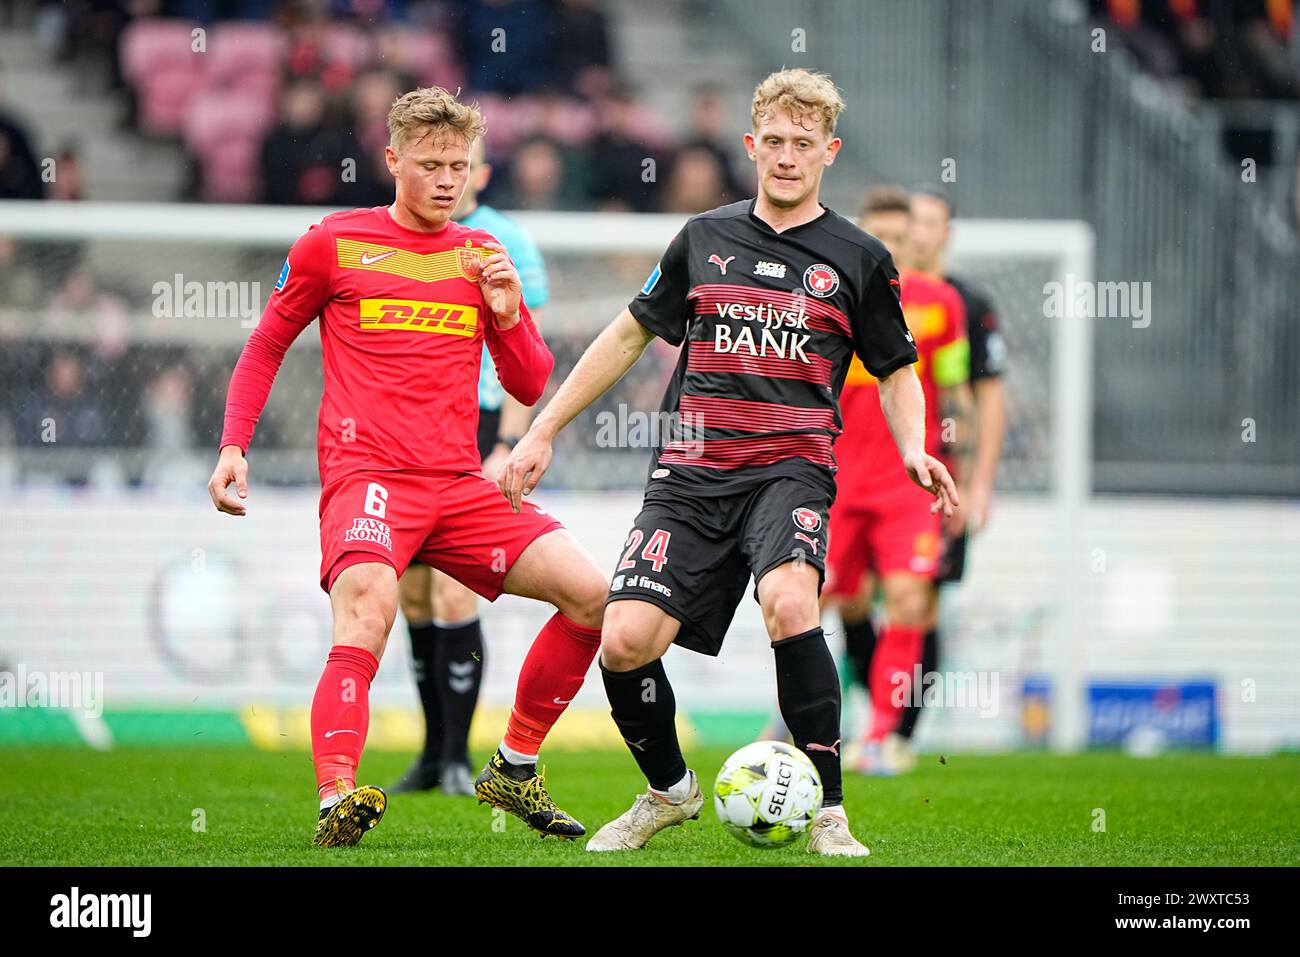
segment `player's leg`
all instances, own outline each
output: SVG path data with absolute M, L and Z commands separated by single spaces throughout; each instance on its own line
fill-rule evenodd
M 640 849 L 661 830 L 697 818 L 705 801 L 695 773 L 687 767 L 676 732 L 676 700 L 661 659 L 678 635 L 682 623 L 657 604 L 636 600 L 615 600 L 607 606 L 601 646 L 600 668 L 612 715 L 620 733 L 648 783 L 647 791 L 637 797 L 629 810 L 601 828 L 586 845 L 589 851 L 605 852 Z
M 647 502 L 630 532 L 609 591 L 601 642 L 601 672 L 612 716 L 649 786 L 629 810 L 600 829 L 587 844 L 588 851 L 634 850 L 644 846 L 657 832 L 698 816 L 704 800 L 696 775 L 687 767 L 676 735 L 676 697 L 661 660 L 670 644 L 716 656 L 750 576 L 738 547 L 741 495 L 704 500 L 666 493 L 668 497 Z
M 874 716 L 869 740 L 877 745 L 876 764 L 868 770 L 876 773 L 895 774 L 910 770 L 914 760 L 898 738 L 897 729 L 907 704 L 914 702 L 922 693 L 916 672 L 921 663 L 932 585 L 928 577 L 906 572 L 892 572 L 882 578 L 886 620 L 873 660 L 870 686 Z
M 478 597 L 474 592 L 448 575 L 434 571 L 433 577 L 436 641 L 434 672 L 441 712 L 441 746 L 438 756 L 442 770 L 440 787 L 443 792 L 452 795 L 473 795 L 473 778 L 469 765 L 468 740 L 473 716 L 477 705 L 483 671 L 484 649 L 482 631 L 478 613 Z
M 443 722 L 438 665 L 439 647 L 439 630 L 435 620 L 432 586 L 433 570 L 423 563 L 413 562 L 399 579 L 399 604 L 409 630 L 412 667 L 425 723 L 425 736 L 422 750 L 408 770 L 390 789 L 396 793 L 432 790 L 439 782 L 441 773 L 441 754 L 443 738 Z
M 867 688 L 870 662 L 875 642 L 871 613 L 875 582 L 868 572 L 868 550 L 864 539 L 869 517 L 866 513 L 838 503 L 830 510 L 824 586 L 819 602 L 822 611 L 834 611 L 840 615 L 844 633 L 845 650 L 851 672 L 848 681 L 856 680 Z M 791 734 L 778 709 L 770 721 L 765 737 L 770 740 L 788 740 Z
M 873 717 L 864 754 L 868 773 L 893 774 L 908 770 L 913 762 L 895 734 L 904 706 L 921 692 L 915 685 L 915 672 L 920 663 L 927 622 L 931 583 L 937 570 L 940 546 L 941 517 L 929 512 L 929 497 L 920 489 L 900 487 L 897 495 L 891 496 L 877 507 L 870 537 L 873 564 L 880 578 L 884 602 L 884 623 L 880 630 L 871 670 L 870 687 Z
M 373 786 L 356 787 L 356 775 L 369 726 L 369 690 L 382 657 L 398 605 L 397 576 L 393 566 L 361 551 L 345 554 L 332 570 L 329 589 L 333 618 L 333 644 L 313 699 L 311 711 L 311 738 L 321 808 L 314 842 L 322 846 L 352 846 L 381 819 L 387 803 L 383 790 Z
M 515 514 L 495 486 L 478 475 L 446 479 L 439 487 L 440 516 L 437 526 L 417 556 L 492 601 L 504 592 L 546 601 L 558 609 L 533 642 L 522 668 L 505 740 L 474 783 L 479 800 L 508 810 L 542 833 L 572 838 L 586 832 L 580 824 L 553 804 L 536 769 L 537 754 L 547 733 L 577 692 L 597 650 L 605 579 L 590 557 L 558 521 L 530 502 Z
M 923 675 L 937 674 L 939 661 L 939 626 L 940 596 L 944 585 L 959 583 L 963 577 L 969 534 L 964 529 L 961 534 L 953 537 L 945 531 L 942 552 L 930 593 L 930 600 L 921 656 L 921 670 Z M 905 758 L 913 756 L 910 745 L 923 705 L 923 695 L 916 695 L 904 710 L 896 732 L 905 744 Z
M 938 623 L 940 588 L 936 582 L 929 582 L 928 599 L 920 659 L 920 672 L 923 682 L 936 673 L 938 666 Z M 905 763 L 911 755 L 910 746 L 923 706 L 924 688 L 923 683 L 921 688 L 908 698 L 901 715 L 895 733 L 902 742 L 907 743 L 906 754 L 901 756 Z
M 579 691 L 599 646 L 605 584 L 604 576 L 574 537 L 558 526 L 532 540 L 513 563 L 502 584 L 505 592 L 554 604 L 557 610 L 536 636 L 520 669 L 515 698 L 502 742 L 474 783 L 479 799 L 515 814 L 541 833 L 571 838 L 583 835 L 586 828 L 552 802 L 537 771 L 538 754 L 548 733 Z
M 807 755 L 817 769 L 823 785 L 824 804 L 812 828 L 808 851 L 838 856 L 865 856 L 870 852 L 851 835 L 843 805 L 841 759 L 841 699 L 839 673 L 821 627 L 819 598 L 826 552 L 827 494 L 791 478 L 770 483 L 754 495 L 745 515 L 742 548 L 753 569 L 757 583 L 756 592 L 775 658 L 778 703 L 795 745 Z

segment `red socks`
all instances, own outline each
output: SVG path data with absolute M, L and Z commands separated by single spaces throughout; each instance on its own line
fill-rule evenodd
M 902 715 L 903 707 L 911 701 L 914 666 L 921 661 L 925 629 L 918 627 L 905 627 L 890 622 L 882 629 L 873 654 L 870 679 L 870 690 L 873 714 L 870 740 L 881 740 L 896 728 Z M 900 672 L 907 676 L 905 681 L 894 677 Z
M 377 659 L 363 648 L 336 645 L 330 651 L 312 703 L 311 716 L 311 731 L 313 758 L 318 784 L 318 794 L 323 797 L 332 794 L 336 778 L 343 778 L 349 788 L 355 788 L 356 773 L 368 730 L 369 716 L 369 690 L 378 667 Z
M 521 667 L 514 706 L 510 716 L 504 742 L 511 750 L 526 755 L 536 755 L 549 731 L 581 687 L 600 644 L 601 630 L 582 627 L 557 612 L 538 633 Z

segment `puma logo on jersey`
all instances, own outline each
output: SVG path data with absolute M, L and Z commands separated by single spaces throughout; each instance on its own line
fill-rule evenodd
M 736 258 L 734 255 L 723 259 L 716 254 L 711 254 L 708 260 L 709 263 L 718 266 L 722 275 L 726 275 L 728 264 Z

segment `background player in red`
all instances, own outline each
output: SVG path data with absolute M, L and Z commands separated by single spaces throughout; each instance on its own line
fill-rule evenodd
M 208 487 L 218 510 L 244 516 L 248 469 L 244 456 L 281 360 L 296 337 L 319 315 L 325 381 L 319 419 L 321 586 L 329 593 L 334 616 L 333 645 L 312 703 L 311 729 L 320 807 L 315 843 L 327 846 L 353 845 L 382 817 L 387 801 L 382 789 L 354 783 L 369 721 L 368 693 L 397 611 L 398 577 L 414 556 L 492 600 L 504 592 L 548 601 L 559 609 L 536 638 L 524 663 L 505 739 L 476 782 L 478 798 L 516 814 L 541 833 L 575 838 L 585 829 L 551 801 L 535 768 L 540 743 L 580 686 L 597 649 L 605 588 L 602 574 L 572 536 L 540 508 L 513 510 L 481 473 L 476 441 L 480 356 L 486 343 L 506 390 L 528 406 L 540 397 L 554 362 L 522 303 L 520 279 L 504 248 L 489 234 L 450 222 L 470 172 L 470 146 L 485 130 L 478 109 L 435 87 L 412 91 L 395 101 L 388 116 L 387 166 L 397 182 L 394 204 L 330 215 L 294 243 L 258 328 L 250 336 L 231 379 L 220 457 Z
M 837 447 L 840 493 L 832 509 L 826 594 L 829 602 L 837 603 L 844 623 L 848 656 L 871 697 L 873 717 L 866 738 L 852 759 L 860 770 L 878 770 L 884 750 L 899 748 L 893 737 L 905 702 L 921 690 L 911 688 L 913 668 L 920 660 L 930 607 L 931 588 L 941 555 L 941 516 L 930 512 L 928 495 L 911 483 L 897 459 L 890 430 L 881 412 L 876 379 L 859 363 L 851 364 L 841 400 L 846 427 Z M 926 447 L 930 455 L 941 456 L 947 416 L 957 411 L 951 430 L 965 435 L 967 351 L 963 305 L 954 288 L 907 268 L 906 247 L 910 226 L 910 200 L 907 192 L 889 186 L 870 191 L 864 203 L 860 226 L 883 242 L 900 263 L 901 303 L 919 354 L 917 369 L 926 398 Z M 883 593 L 886 623 L 876 641 L 870 617 L 877 582 Z
M 1006 426 L 1005 402 L 1001 378 L 1006 363 L 1006 349 L 991 301 L 969 282 L 948 272 L 942 257 L 949 241 L 953 208 L 951 199 L 939 186 L 923 186 L 912 191 L 910 206 L 912 217 L 907 243 L 907 259 L 913 268 L 924 275 L 947 282 L 957 291 L 963 301 L 969 345 L 969 380 L 974 406 L 974 450 L 962 471 L 961 507 L 943 522 L 943 544 L 938 573 L 932 582 L 931 600 L 920 663 L 922 674 L 937 673 L 939 660 L 939 591 L 941 585 L 959 582 L 964 574 L 968 539 L 980 532 L 988 521 Z M 908 771 L 915 763 L 911 742 L 924 698 L 916 695 L 904 709 L 895 735 L 887 738 L 881 754 L 881 769 L 892 772 Z M 960 456 L 968 451 L 970 427 L 954 435 L 953 451 Z

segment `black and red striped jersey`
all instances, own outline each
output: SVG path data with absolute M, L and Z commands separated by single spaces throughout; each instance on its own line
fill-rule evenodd
M 731 494 L 781 476 L 806 477 L 835 491 L 833 444 L 843 427 L 838 399 L 854 352 L 877 379 L 918 359 L 900 305 L 898 275 L 889 253 L 879 241 L 827 207 L 817 219 L 778 233 L 755 215 L 753 199 L 695 215 L 678 233 L 628 309 L 653 334 L 683 348 L 661 409 L 672 426 L 662 438 L 651 463 L 651 478 L 707 494 Z

